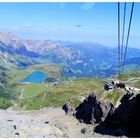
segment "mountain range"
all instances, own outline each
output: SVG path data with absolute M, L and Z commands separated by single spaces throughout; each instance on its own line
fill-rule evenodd
M 116 73 L 117 57 L 117 48 L 110 48 L 99 44 L 88 42 L 75 42 L 65 41 L 43 40 L 24 40 L 20 39 L 11 33 L 6 33 L 0 32 L 0 68 L 3 69 L 9 69 L 14 68 L 19 69 L 23 69 L 27 67 L 32 65 L 45 63 L 60 64 L 63 68 L 65 74 L 70 77 L 107 77 L 112 75 Z M 140 70 L 140 49 L 132 48 L 128 48 L 127 58 L 126 63 L 127 70 L 133 66 L 133 70 Z

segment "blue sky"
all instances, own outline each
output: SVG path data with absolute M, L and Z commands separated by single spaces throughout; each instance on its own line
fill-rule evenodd
M 33 3 L 0 3 L 0 31 L 12 32 L 21 38 L 26 39 L 42 39 L 40 40 L 47 39 L 57 40 L 78 41 L 90 41 L 102 44 L 108 46 L 113 47 L 117 45 L 117 3 L 88 3 L 80 3 L 76 2 L 72 3 L 61 3 L 63 2 L 57 3 L 37 3 L 31 2 Z M 129 44 L 131 47 L 135 47 L 140 48 L 140 25 L 139 27 L 140 21 L 139 15 L 140 11 L 140 3 L 135 3 L 133 19 Z M 131 3 L 127 3 L 127 18 L 129 20 L 130 9 Z M 123 2 L 122 5 L 123 7 Z

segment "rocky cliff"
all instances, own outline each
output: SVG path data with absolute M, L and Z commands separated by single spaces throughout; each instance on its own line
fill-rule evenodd
M 105 100 L 101 100 L 96 94 L 92 93 L 75 109 L 75 113 L 74 115 L 79 121 L 80 122 L 88 124 L 92 124 L 96 125 L 94 132 L 99 133 L 105 135 L 121 136 L 134 137 L 139 137 L 140 135 L 140 94 L 135 94 L 126 92 L 121 98 L 120 96 L 120 98 L 117 105 L 112 104 L 111 100 L 109 101 Z

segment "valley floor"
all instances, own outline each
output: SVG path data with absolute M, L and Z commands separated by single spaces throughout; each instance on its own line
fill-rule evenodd
M 65 115 L 65 112 L 60 108 L 46 108 L 39 110 L 35 111 L 19 110 L 12 109 L 4 110 L 0 110 L 0 116 L 1 114 L 0 121 L 0 137 L 6 138 L 10 137 L 25 138 L 41 138 L 45 137 L 49 138 L 56 137 L 70 137 L 72 138 L 77 137 L 82 138 L 87 137 L 113 137 L 111 136 L 98 134 L 93 132 L 94 126 L 92 125 L 88 125 L 80 123 L 73 117 L 71 116 Z M 85 128 L 87 131 L 85 134 L 81 133 L 81 128 Z

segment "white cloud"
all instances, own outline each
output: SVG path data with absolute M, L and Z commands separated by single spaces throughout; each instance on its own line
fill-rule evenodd
M 15 26 L 11 28 L 14 30 L 19 30 L 21 28 L 19 26 Z
M 64 9 L 66 5 L 66 2 L 54 2 L 53 4 L 59 8 L 62 9 Z
M 32 25 L 30 23 L 26 23 L 25 22 L 24 27 L 30 27 Z
M 11 29 L 15 31 L 18 30 L 22 30 L 28 28 L 28 30 L 31 26 L 31 24 L 30 23 L 26 23 L 22 25 L 16 25 L 11 28 Z
M 87 11 L 93 8 L 95 4 L 95 2 L 84 2 L 86 3 L 82 4 L 81 9 L 82 9 L 86 11 Z
M 63 2 L 59 2 L 59 7 L 60 9 L 64 9 L 66 5 L 67 4 Z

